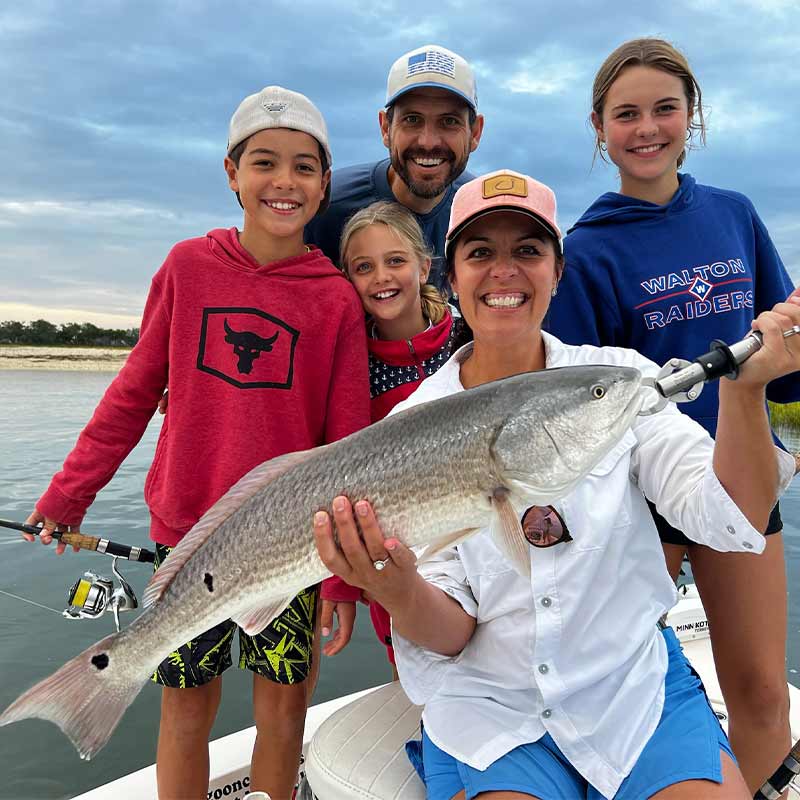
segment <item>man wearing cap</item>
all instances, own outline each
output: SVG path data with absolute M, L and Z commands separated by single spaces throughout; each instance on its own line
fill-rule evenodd
M 485 121 L 477 111 L 477 96 L 474 75 L 468 63 L 457 54 L 437 45 L 426 45 L 403 55 L 393 64 L 388 75 L 386 105 L 378 114 L 383 143 L 389 151 L 389 158 L 336 170 L 333 175 L 331 204 L 326 212 L 312 221 L 306 228 L 306 242 L 317 244 L 333 261 L 338 263 L 339 238 L 345 222 L 354 212 L 378 200 L 397 201 L 414 213 L 434 254 L 429 282 L 443 289 L 446 282 L 443 266 L 444 242 L 453 196 L 458 187 L 472 178 L 465 170 L 469 156 L 478 146 Z

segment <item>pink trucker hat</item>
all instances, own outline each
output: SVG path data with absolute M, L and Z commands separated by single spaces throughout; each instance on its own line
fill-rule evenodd
M 467 226 L 476 220 L 492 212 L 504 210 L 516 211 L 531 217 L 556 239 L 559 253 L 561 252 L 561 233 L 556 220 L 556 196 L 550 188 L 528 176 L 509 170 L 499 170 L 474 179 L 461 186 L 455 194 L 451 207 L 449 227 L 445 243 L 445 254 L 449 257 L 451 246 Z

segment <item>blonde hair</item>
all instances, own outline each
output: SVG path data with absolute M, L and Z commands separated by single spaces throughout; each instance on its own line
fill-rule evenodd
M 410 245 L 413 253 L 421 261 L 432 258 L 432 253 L 425 241 L 423 233 L 414 215 L 405 207 L 397 203 L 386 201 L 378 201 L 356 212 L 346 223 L 343 229 L 340 241 L 340 266 L 349 279 L 346 255 L 348 246 L 353 235 L 374 224 L 381 224 L 386 226 Z M 437 324 L 444 318 L 447 308 L 446 299 L 437 288 L 429 284 L 425 284 L 420 287 L 421 306 L 424 315 L 432 324 Z
M 619 46 L 607 57 L 595 76 L 592 94 L 592 109 L 601 120 L 607 93 L 611 86 L 625 68 L 632 66 L 644 66 L 663 71 L 679 78 L 682 82 L 687 101 L 689 120 L 687 143 L 677 161 L 677 166 L 682 167 L 688 150 L 694 147 L 695 133 L 704 146 L 706 133 L 701 90 L 685 56 L 670 43 L 659 38 L 645 37 L 628 41 Z M 602 152 L 600 137 L 596 138 L 593 160 L 599 154 L 602 159 L 606 160 Z

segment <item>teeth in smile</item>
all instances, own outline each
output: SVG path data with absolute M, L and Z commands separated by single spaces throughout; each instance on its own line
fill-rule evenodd
M 414 158 L 414 162 L 421 166 L 430 167 L 437 166 L 444 162 L 444 158 Z
M 648 153 L 657 151 L 661 149 L 664 145 L 658 144 L 652 145 L 633 148 L 634 152 L 641 153 Z
M 484 302 L 491 307 L 503 307 L 514 308 L 520 306 L 525 300 L 525 294 L 514 294 L 512 295 L 488 295 L 484 297 Z
M 387 299 L 394 296 L 398 294 L 398 290 L 385 290 L 375 294 L 374 297 L 377 299 Z
M 299 204 L 295 202 L 269 201 L 266 201 L 267 205 L 278 210 L 285 210 L 283 211 L 293 210 L 299 207 Z

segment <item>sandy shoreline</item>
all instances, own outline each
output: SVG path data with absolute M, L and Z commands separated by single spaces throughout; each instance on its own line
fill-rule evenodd
M 75 347 L 18 346 L 0 346 L 0 370 L 47 370 L 100 371 L 117 372 L 125 362 L 131 350 L 123 348 Z

